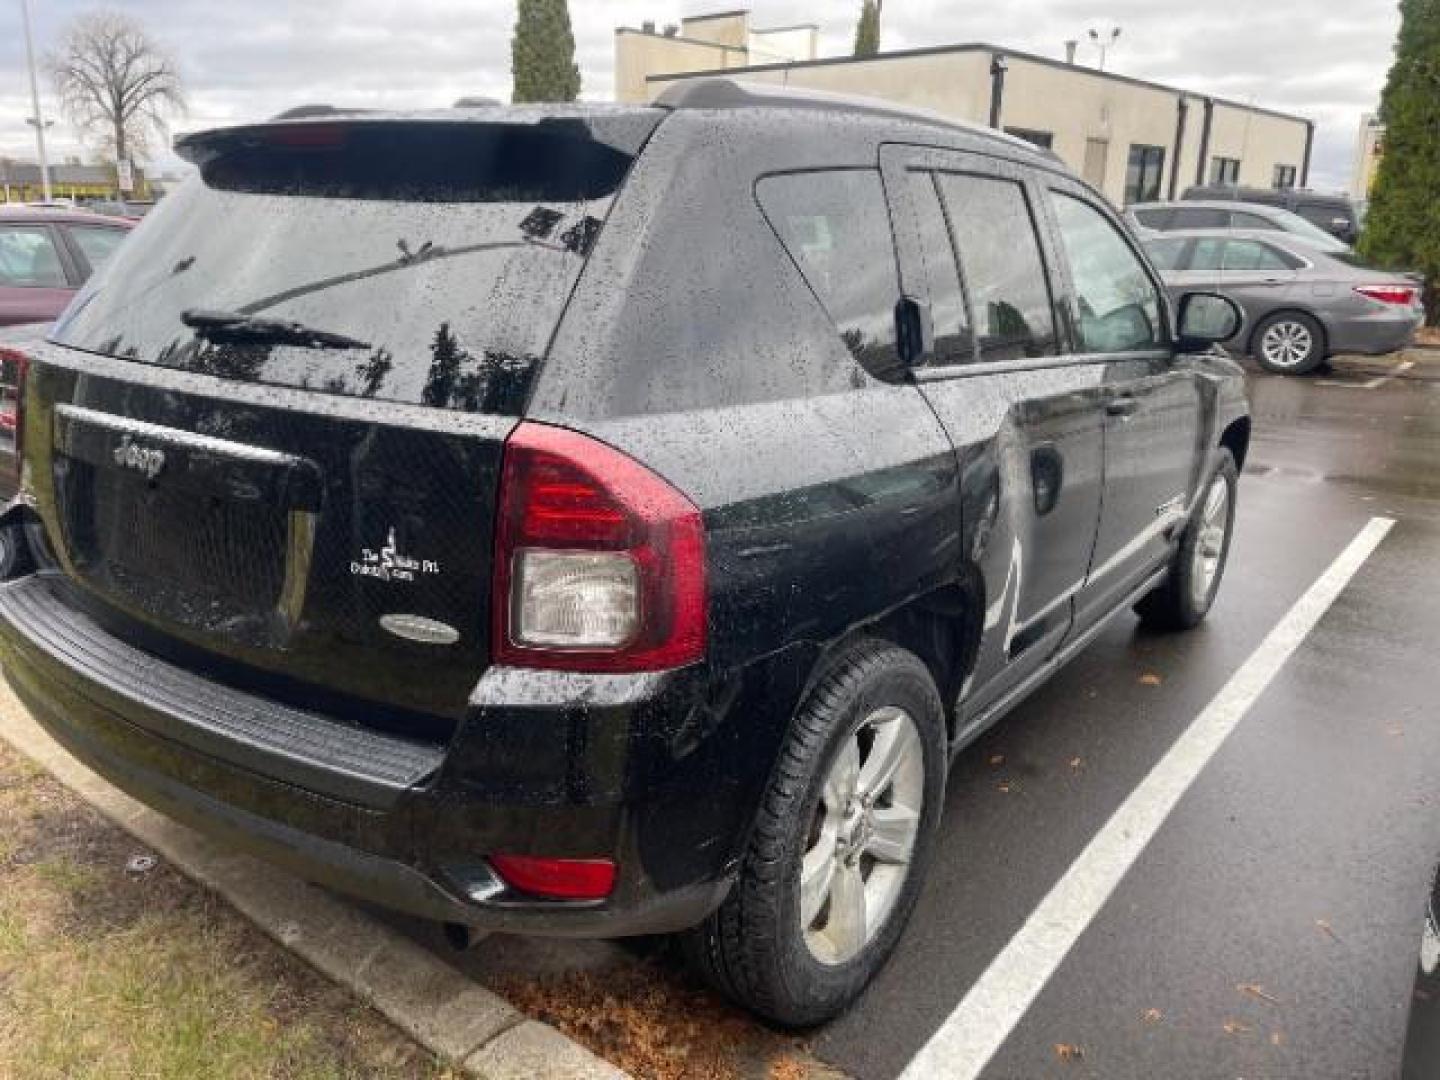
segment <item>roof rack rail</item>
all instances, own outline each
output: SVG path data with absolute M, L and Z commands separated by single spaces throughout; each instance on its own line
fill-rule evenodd
M 1026 150 L 1048 160 L 1060 160 L 1055 155 L 1015 136 L 983 125 L 956 119 L 928 109 L 899 105 L 879 99 L 746 81 L 725 77 L 706 77 L 672 83 L 655 100 L 654 105 L 673 110 L 718 110 L 763 107 L 817 110 L 884 117 L 932 125 L 1002 142 L 1009 147 Z
M 469 95 L 458 98 L 451 107 L 456 109 L 475 108 L 485 108 L 498 107 L 503 105 L 498 99 L 486 96 L 474 96 Z
M 286 120 L 301 119 L 328 116 L 337 116 L 350 115 L 373 111 L 359 108 L 342 108 L 327 104 L 304 104 L 287 109 L 275 115 L 270 120 Z

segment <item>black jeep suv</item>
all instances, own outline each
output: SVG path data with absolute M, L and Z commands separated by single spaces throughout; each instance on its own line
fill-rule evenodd
M 1207 349 L 1236 331 L 1234 306 L 1217 296 L 1186 296 L 1173 320 L 1157 276 L 1110 206 L 1045 153 L 1003 135 L 868 103 L 783 94 L 716 80 L 682 87 L 651 107 L 490 108 L 407 115 L 320 112 L 181 139 L 200 174 L 155 209 L 28 359 L 21 491 L 3 521 L 24 535 L 28 573 L 0 588 L 4 674 L 49 731 L 80 758 L 146 802 L 338 889 L 439 921 L 515 932 L 596 937 L 684 931 L 690 954 L 724 991 L 769 1018 L 798 1026 L 830 1017 L 853 999 L 896 943 L 925 876 L 950 759 L 1132 604 L 1152 623 L 1190 627 L 1210 608 L 1225 561 L 1250 427 L 1239 369 Z

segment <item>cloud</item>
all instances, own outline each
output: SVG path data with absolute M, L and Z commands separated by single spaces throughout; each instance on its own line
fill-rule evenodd
M 980 40 L 1059 57 L 1067 39 L 1085 40 L 1088 28 L 1123 27 L 1109 66 L 1124 73 L 1311 116 L 1318 121 L 1314 181 L 1336 187 L 1347 182 L 1360 116 L 1376 107 L 1399 19 L 1390 3 L 1355 4 L 1352 0 L 1206 0 L 1015 0 L 1001 5 L 948 0 L 888 0 L 883 43 L 890 49 Z M 141 20 L 178 59 L 189 89 L 191 113 L 174 124 L 178 131 L 263 117 L 303 102 L 383 106 L 442 106 L 467 93 L 507 99 L 510 85 L 509 48 L 514 11 L 512 0 L 328 0 L 310 5 L 278 0 L 221 3 L 216 0 L 126 0 L 114 6 Z M 686 15 L 735 6 L 724 0 L 572 0 L 571 7 L 586 98 L 609 101 L 613 90 L 613 29 L 651 19 L 662 25 Z M 11 2 L 0 17 L 0 155 L 33 158 L 34 150 L 18 6 Z M 860 0 L 751 0 L 756 25 L 819 22 L 823 54 L 848 52 Z M 56 44 L 68 19 L 96 5 L 80 0 L 32 2 L 37 50 L 43 53 Z M 43 108 L 58 121 L 51 134 L 58 156 L 82 152 L 45 86 Z M 1085 42 L 1080 58 L 1093 61 L 1094 50 Z

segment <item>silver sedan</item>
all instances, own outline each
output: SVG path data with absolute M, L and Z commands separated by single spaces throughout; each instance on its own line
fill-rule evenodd
M 1346 252 L 1322 252 L 1272 231 L 1197 230 L 1153 235 L 1143 241 L 1173 298 L 1197 290 L 1220 292 L 1241 305 L 1246 323 L 1226 347 L 1254 356 L 1265 370 L 1294 376 L 1312 371 L 1333 355 L 1354 353 L 1379 356 L 1406 347 L 1423 321 L 1422 285 L 1414 276 L 1372 269 L 1357 256 Z

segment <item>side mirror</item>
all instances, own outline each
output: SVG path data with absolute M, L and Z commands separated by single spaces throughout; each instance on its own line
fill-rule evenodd
M 1236 337 L 1241 331 L 1244 321 L 1243 312 L 1234 301 L 1218 293 L 1193 292 L 1182 295 L 1178 307 L 1178 351 L 1185 354 L 1205 352 L 1214 346 Z

